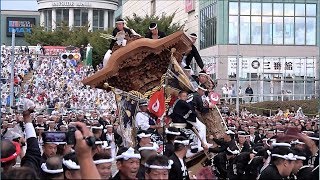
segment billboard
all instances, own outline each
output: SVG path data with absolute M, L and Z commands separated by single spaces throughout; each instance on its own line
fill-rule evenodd
M 35 18 L 16 17 L 15 17 L 7 17 L 7 33 L 6 31 L 7 37 L 11 37 L 12 35 L 12 30 L 15 29 L 15 33 L 16 37 L 24 37 L 24 33 L 31 33 L 31 29 L 35 24 Z

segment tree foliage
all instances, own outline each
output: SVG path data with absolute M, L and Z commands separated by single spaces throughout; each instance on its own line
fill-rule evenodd
M 36 45 L 38 42 L 45 46 L 67 46 L 72 45 L 78 47 L 82 45 L 86 46 L 89 42 L 93 48 L 93 65 L 94 67 L 102 62 L 104 55 L 108 49 L 110 42 L 111 41 L 100 37 L 100 33 L 111 34 L 113 29 L 109 29 L 106 31 L 99 31 L 89 32 L 87 26 L 83 27 L 79 27 L 73 28 L 70 32 L 68 25 L 62 22 L 61 26 L 54 31 L 47 31 L 42 27 L 33 27 L 31 34 L 25 34 L 25 40 L 31 45 Z M 149 16 L 141 17 L 134 14 L 132 18 L 126 17 L 127 26 L 134 30 L 143 36 L 148 32 L 148 27 L 151 22 L 157 22 L 159 30 L 163 31 L 168 35 L 173 33 L 182 29 L 184 27 L 176 23 L 172 23 L 175 14 L 168 16 L 162 15 L 161 17 L 157 16 Z
M 127 17 L 125 17 L 126 24 L 129 28 L 133 29 L 139 34 L 143 36 L 144 36 L 148 33 L 149 29 L 148 28 L 151 22 L 156 22 L 159 30 L 164 32 L 167 35 L 169 35 L 180 30 L 182 30 L 184 25 L 180 25 L 179 23 L 172 23 L 175 13 L 171 14 L 173 15 L 167 16 L 166 17 L 163 13 L 161 16 L 151 16 L 147 15 L 143 17 L 136 14 L 133 14 L 133 18 Z

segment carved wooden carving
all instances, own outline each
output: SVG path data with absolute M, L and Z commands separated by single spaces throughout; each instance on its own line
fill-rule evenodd
M 94 87 L 104 89 L 104 83 L 108 83 L 109 85 L 128 92 L 132 90 L 144 93 L 160 84 L 161 77 L 166 71 L 170 61 L 171 49 L 175 47 L 176 51 L 172 54 L 176 59 L 181 61 L 184 53 L 190 52 L 192 43 L 186 35 L 181 31 L 158 40 L 153 40 L 151 39 L 134 37 L 127 40 L 127 45 L 123 47 L 116 45 L 113 50 L 114 51 L 107 64 L 104 68 L 88 78 L 83 80 L 83 84 Z

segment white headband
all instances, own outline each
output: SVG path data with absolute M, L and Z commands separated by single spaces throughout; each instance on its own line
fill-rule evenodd
M 64 172 L 63 171 L 63 169 L 51 170 L 48 169 L 46 165 L 46 163 L 42 163 L 41 168 L 44 172 L 51 174 L 56 174 Z
M 174 140 L 174 143 L 178 144 L 182 144 L 186 146 L 189 145 L 189 140 L 184 140 L 182 141 L 178 140 Z
M 105 142 L 102 141 L 95 141 L 95 145 L 101 145 Z
M 294 141 L 293 142 L 292 140 L 290 144 L 304 144 L 306 143 L 299 141 L 298 139 Z
M 112 158 L 110 159 L 103 159 L 95 160 L 94 163 L 96 165 L 106 163 L 110 163 L 114 161 L 114 159 Z
M 240 153 L 239 150 L 236 150 L 232 151 L 228 146 L 227 151 L 233 154 L 234 155 L 236 155 Z
M 314 140 L 318 140 L 319 142 L 319 138 L 315 137 L 313 137 L 307 136 L 311 139 Z
M 230 135 L 230 134 L 234 135 L 235 133 L 233 131 L 229 130 L 225 132 L 227 133 L 226 134 Z
M 80 166 L 75 162 L 70 159 L 68 160 L 63 159 L 63 163 L 68 169 L 75 170 L 80 170 Z
M 290 147 L 292 146 L 288 143 L 277 143 L 275 142 L 270 145 L 273 147 Z
M 145 167 L 147 167 L 153 169 L 165 169 L 170 170 L 173 163 L 173 161 L 171 160 L 168 161 L 168 166 L 162 166 L 154 165 L 150 165 L 146 163 L 145 162 Z
M 200 86 L 198 86 L 198 88 L 204 91 L 208 91 L 208 90 Z M 200 74 L 200 73 L 199 72 L 199 74 Z
M 306 160 L 306 157 L 302 156 L 294 155 L 294 158 L 296 158 L 296 160 Z
M 197 38 L 197 36 L 192 35 L 188 35 L 193 38 Z
M 151 134 L 149 134 L 141 133 L 137 135 L 139 138 L 150 137 L 151 137 Z
M 103 141 L 102 148 L 103 149 L 111 149 L 111 146 L 109 146 L 107 141 Z
M 103 128 L 102 124 L 101 126 L 92 126 L 91 129 L 103 129 Z
M 151 28 L 149 26 L 149 30 L 153 30 L 157 28 L 157 24 L 156 23 L 155 27 Z
M 274 154 L 272 154 L 272 157 L 277 157 L 287 160 L 296 160 L 296 157 L 291 153 L 290 153 L 286 155 Z
M 152 150 L 157 151 L 159 147 L 157 143 L 155 143 L 154 141 L 153 146 L 144 146 L 139 148 L 138 151 L 147 150 Z
M 136 154 L 135 155 L 134 150 L 131 146 L 126 152 L 124 152 L 120 155 L 116 156 L 115 160 L 116 159 L 117 160 L 122 159 L 127 160 L 131 158 L 134 158 L 141 159 L 141 158 L 140 154 Z
M 254 149 L 252 150 L 253 154 L 257 154 L 257 150 L 256 152 Z
M 176 135 L 178 136 L 182 133 L 178 132 L 171 131 L 167 129 L 165 131 L 166 134 Z

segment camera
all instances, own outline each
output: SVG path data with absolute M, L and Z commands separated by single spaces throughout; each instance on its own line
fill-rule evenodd
M 50 132 L 46 131 L 42 133 L 42 138 L 44 143 L 65 143 L 69 145 L 76 145 L 75 132 L 78 129 L 74 126 L 69 126 L 68 131 L 66 132 Z M 95 145 L 95 141 L 96 141 L 95 137 L 91 136 L 89 136 L 84 138 L 85 142 L 86 140 L 87 145 L 91 147 Z
M 76 127 L 72 126 L 70 126 L 67 132 L 50 132 L 46 131 L 42 133 L 42 138 L 44 143 L 52 142 L 53 143 L 67 143 L 69 145 L 75 145 L 76 142 L 75 137 L 75 132 L 77 129 Z

